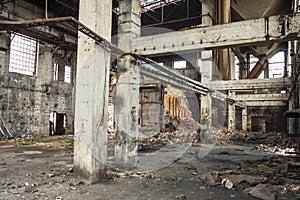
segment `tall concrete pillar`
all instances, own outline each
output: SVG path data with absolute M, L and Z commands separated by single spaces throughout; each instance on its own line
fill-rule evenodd
M 110 57 L 109 52 L 91 38 L 79 32 L 78 35 L 77 73 L 76 81 L 75 120 L 74 155 L 74 171 L 76 176 L 82 177 L 93 183 L 105 178 L 106 174 L 107 146 L 108 99 Z M 79 21 L 102 36 L 109 41 L 111 37 L 111 24 L 112 0 L 104 0 L 100 1 L 96 0 L 81 0 L 79 7 Z
M 228 103 L 228 130 L 230 131 L 234 131 L 235 129 L 236 121 L 235 108 L 235 104 L 233 103 Z
M 201 95 L 201 102 L 200 106 L 201 118 L 201 130 L 205 131 L 209 131 L 211 127 L 212 123 L 212 104 L 212 98 L 210 93 L 206 94 L 208 95 Z
M 201 83 L 205 84 L 206 85 L 212 80 L 213 66 L 213 58 L 212 51 L 201 51 L 198 62 L 199 68 L 199 70 L 201 74 Z M 200 99 L 200 114 L 201 130 L 205 131 L 210 129 L 211 127 L 212 121 L 211 117 L 212 107 L 212 98 L 210 93 L 206 95 L 201 95 L 199 101 Z M 212 21 L 208 16 L 211 14 L 209 10 L 205 5 L 206 4 L 202 4 L 202 14 L 207 17 L 202 18 L 202 21 L 203 25 L 212 25 Z
M 44 50 L 39 56 L 39 66 L 37 69 L 36 85 L 36 89 L 43 91 L 41 93 L 37 92 L 33 95 L 35 95 L 35 103 L 34 114 L 35 116 L 39 116 L 39 121 L 40 119 L 38 126 L 32 127 L 31 126 L 31 130 L 35 132 L 35 131 L 42 135 L 48 135 L 49 133 L 49 119 L 50 113 L 49 106 L 47 105 L 49 101 L 49 95 L 46 94 L 48 87 L 52 85 L 51 84 L 53 78 L 52 73 L 53 75 L 53 69 L 52 56 L 51 49 L 43 46 Z
M 133 170 L 137 164 L 138 134 L 139 100 L 140 73 L 138 64 L 132 56 L 126 55 L 119 59 L 117 76 L 118 78 L 116 86 L 116 99 L 115 109 L 116 115 L 116 128 L 115 161 L 116 167 L 122 170 L 129 171 Z M 140 35 L 140 4 L 138 0 L 124 0 L 119 2 L 119 23 L 118 46 L 126 52 L 130 52 L 134 38 Z
M 121 58 L 118 64 L 118 80 L 116 88 L 116 99 L 115 103 L 116 119 L 116 136 L 115 153 L 115 157 L 116 167 L 122 170 L 129 171 L 133 170 L 136 166 L 137 162 L 138 134 L 139 100 L 140 73 L 134 58 L 130 56 L 125 56 Z
M 248 107 L 242 109 L 242 128 L 245 132 L 247 129 L 247 108 Z
M 295 122 L 295 118 L 287 118 L 288 132 L 290 134 L 295 134 L 295 124 L 294 126 Z M 294 108 L 294 99 L 293 97 L 289 100 L 288 105 L 288 110 L 293 110 Z

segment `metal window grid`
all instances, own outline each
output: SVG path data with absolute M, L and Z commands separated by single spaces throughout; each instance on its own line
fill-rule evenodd
M 24 36 L 20 34 L 13 33 L 12 35 L 11 33 L 10 52 L 9 67 L 9 71 L 12 72 L 28 75 L 34 76 L 35 74 L 36 69 L 37 51 L 37 42 L 35 39 Z

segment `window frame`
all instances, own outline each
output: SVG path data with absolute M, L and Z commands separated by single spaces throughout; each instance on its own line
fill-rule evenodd
M 11 32 L 10 35 L 9 52 L 8 71 L 11 73 L 15 73 L 30 76 L 36 76 L 37 74 L 38 54 L 39 44 L 38 40 L 35 39 L 16 32 Z M 32 55 L 30 53 L 33 51 Z

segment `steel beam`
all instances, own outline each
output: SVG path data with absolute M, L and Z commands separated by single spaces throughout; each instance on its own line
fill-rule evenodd
M 283 101 L 247 101 L 249 102 L 245 102 L 245 105 L 248 107 L 270 107 L 268 106 L 273 107 L 283 107 L 287 106 L 287 103 Z
M 152 61 L 152 63 L 147 63 L 143 61 L 140 66 L 142 74 L 150 77 L 163 82 L 171 85 L 175 87 L 195 92 L 195 93 L 202 94 L 206 95 L 208 92 L 208 88 L 204 85 L 199 82 L 184 76 L 172 70 L 165 66 L 161 66 L 158 64 Z
M 274 16 L 263 18 L 243 21 L 220 25 L 216 25 L 177 32 L 166 33 L 136 38 L 134 41 L 132 52 L 143 55 L 150 55 L 165 54 L 183 51 L 190 51 L 202 49 L 208 49 L 223 48 L 252 45 L 260 43 L 280 42 L 298 39 L 300 38 L 299 30 L 300 28 L 300 13 L 292 15 L 288 15 Z
M 289 97 L 289 95 L 287 94 L 247 94 L 243 95 L 231 95 L 230 97 L 237 101 L 287 101 Z
M 282 89 L 287 88 L 292 86 L 291 78 L 290 77 L 286 77 L 284 78 L 280 78 L 260 79 L 251 80 L 247 79 L 236 80 L 226 81 L 211 81 L 208 85 L 210 89 L 219 90 L 243 90 L 264 89 L 273 89 L 271 88 L 278 89 Z

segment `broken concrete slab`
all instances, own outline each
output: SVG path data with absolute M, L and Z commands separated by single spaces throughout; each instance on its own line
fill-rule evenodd
M 216 175 L 213 175 L 213 172 L 209 172 L 207 173 L 202 175 L 198 178 L 201 180 L 209 186 L 213 186 L 216 185 L 216 179 L 217 179 Z
M 275 194 L 271 193 L 269 189 L 268 190 L 264 184 L 258 184 L 257 186 L 252 189 L 252 190 L 248 193 L 252 196 L 259 199 L 266 200 L 275 200 Z
M 262 165 L 258 165 L 258 171 L 265 174 L 272 174 L 276 171 L 272 168 L 267 166 L 268 165 L 260 164 Z

